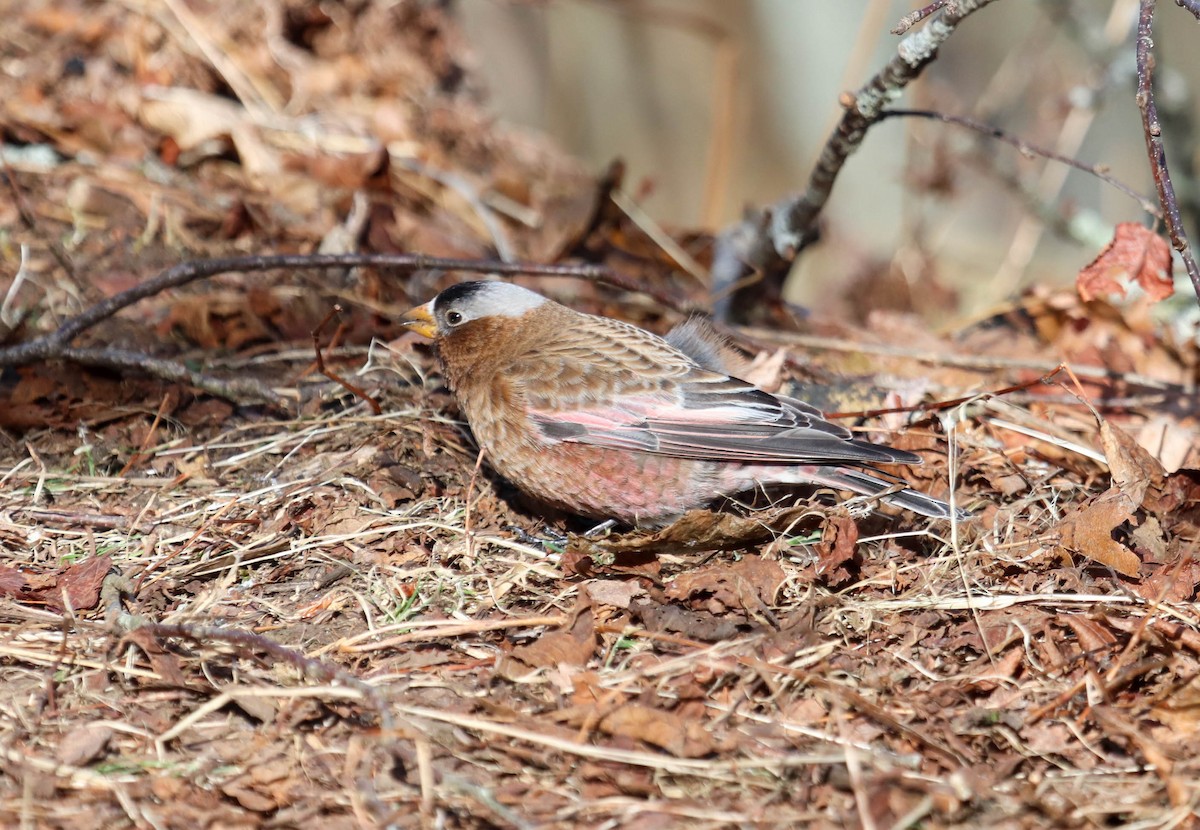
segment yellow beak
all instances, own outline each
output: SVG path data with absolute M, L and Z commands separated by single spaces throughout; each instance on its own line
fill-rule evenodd
M 425 304 L 414 307 L 401 316 L 402 324 L 407 327 L 428 338 L 434 338 L 437 332 L 437 324 L 433 314 L 433 300 Z

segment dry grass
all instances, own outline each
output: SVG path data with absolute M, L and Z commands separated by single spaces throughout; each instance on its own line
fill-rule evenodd
M 88 613 L 52 613 L 7 600 L 2 608 L 7 788 L 0 810 L 24 825 L 176 827 L 200 819 L 235 822 L 254 814 L 275 825 L 322 821 L 463 826 L 590 826 L 684 820 L 705 826 L 828 823 L 873 816 L 875 826 L 1037 826 L 1046 822 L 1172 826 L 1194 814 L 1196 762 L 1186 750 L 1200 625 L 1192 602 L 1155 601 L 1035 540 L 1089 493 L 1085 487 L 1043 486 L 978 527 L 920 527 L 910 518 L 878 523 L 882 532 L 860 540 L 857 572 L 834 585 L 814 571 L 815 549 L 786 541 L 719 553 L 703 562 L 685 551 L 657 556 L 658 575 L 619 572 L 619 562 L 586 580 L 564 569 L 564 559 L 502 529 L 510 523 L 540 533 L 541 521 L 498 499 L 489 479 L 470 487 L 474 458 L 424 393 L 377 373 L 389 411 L 383 419 L 365 416 L 360 405 L 289 421 L 228 423 L 221 429 L 173 430 L 145 455 L 189 470 L 190 478 L 102 475 L 58 434 L 29 435 L 26 459 L 4 461 L 0 522 L 9 561 L 48 566 L 104 555 L 138 587 L 134 596 Z M 731 604 L 720 587 L 730 567 L 767 553 L 782 577 L 765 603 L 748 598 L 774 584 L 768 579 Z M 371 473 L 385 456 L 437 471 L 421 491 L 397 495 Z M 995 449 L 977 426 L 959 428 L 959 456 L 966 469 Z M 678 576 L 712 574 L 712 595 L 680 598 L 669 593 Z M 690 614 L 658 627 L 633 597 Z M 518 657 L 563 631 L 576 631 L 572 648 Z M 1032 457 L 1021 472 L 1036 481 L 1049 471 Z M 1189 636 L 1162 637 L 1156 624 L 1179 624 Z

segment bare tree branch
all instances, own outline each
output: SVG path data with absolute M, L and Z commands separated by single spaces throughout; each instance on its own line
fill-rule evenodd
M 1182 8 L 1191 12 L 1200 22 L 1200 0 L 1175 0 L 1176 4 Z
M 844 112 L 832 135 L 828 138 L 804 192 L 790 196 L 723 232 L 717 240 L 712 270 L 714 293 L 719 299 L 714 310 L 719 319 L 729 318 L 736 302 L 740 309 L 749 303 L 747 298 L 730 289 L 755 273 L 763 278 L 765 291 L 777 293 L 785 271 L 799 251 L 816 239 L 817 218 L 829 199 L 835 181 L 849 155 L 860 146 L 869 128 L 880 120 L 885 106 L 899 95 L 937 56 L 940 48 L 963 19 L 995 0 L 960 0 L 942 6 L 924 28 L 903 38 L 894 57 L 862 89 L 842 97 Z
M 99 349 L 65 347 L 53 357 L 80 365 L 104 368 L 123 374 L 138 372 L 165 380 L 184 383 L 213 395 L 239 403 L 267 403 L 280 408 L 286 408 L 287 402 L 280 394 L 255 379 L 247 377 L 222 378 L 190 370 L 182 363 L 129 350 L 105 348 Z
M 1153 18 L 1156 0 L 1141 0 L 1136 45 L 1136 58 L 1138 82 L 1136 99 L 1141 114 L 1148 154 L 1159 199 L 1164 211 L 1165 224 L 1174 247 L 1182 259 L 1197 296 L 1200 301 L 1200 270 L 1192 253 L 1186 230 L 1183 226 L 1175 192 L 1168 170 L 1160 123 L 1153 93 Z
M 1028 142 L 1001 129 L 968 117 L 950 115 L 934 111 L 903 109 L 889 109 L 881 113 L 881 120 L 894 117 L 917 117 L 931 119 L 962 126 L 1010 145 L 1026 156 L 1039 156 L 1064 164 L 1092 175 L 1138 202 L 1143 210 L 1161 220 L 1163 213 L 1158 205 L 1108 173 L 1103 165 L 1090 165 L 1078 160 Z
M 891 31 L 892 34 L 903 35 L 907 33 L 914 25 L 928 17 L 945 6 L 949 0 L 935 0 L 935 1 L 903 17 Z
M 240 657 L 255 653 L 264 653 L 274 661 L 291 665 L 308 677 L 319 682 L 355 690 L 374 713 L 384 733 L 394 731 L 395 720 L 378 689 L 341 667 L 312 658 L 261 635 L 239 629 L 197 624 L 174 624 L 147 622 L 136 626 L 134 630 L 161 639 L 188 639 L 205 646 L 220 642 L 233 647 Z
M 286 402 L 277 392 L 252 379 L 223 379 L 192 371 L 181 363 L 127 350 L 104 348 L 74 348 L 71 343 L 82 333 L 137 302 L 173 288 L 225 272 L 256 272 L 282 268 L 317 269 L 371 266 L 408 272 L 427 269 L 468 271 L 514 275 L 568 276 L 603 282 L 625 290 L 647 293 L 664 306 L 677 310 L 686 305 L 667 292 L 599 265 L 508 263 L 492 260 L 454 259 L 404 254 L 296 254 L 218 258 L 181 263 L 131 288 L 93 304 L 80 313 L 65 320 L 54 332 L 0 349 L 0 367 L 25 365 L 42 360 L 62 360 L 124 372 L 138 371 L 167 380 L 187 383 L 212 394 L 238 402 L 256 401 L 281 406 Z

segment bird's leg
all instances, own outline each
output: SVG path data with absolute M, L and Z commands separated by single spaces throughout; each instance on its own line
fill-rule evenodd
M 559 553 L 565 548 L 569 540 L 567 535 L 549 526 L 543 527 L 540 535 L 532 533 L 514 525 L 510 525 L 505 527 L 520 543 L 536 547 L 548 552 Z
M 505 527 L 521 543 L 536 547 L 553 552 L 561 552 L 569 542 L 569 536 L 550 526 L 544 526 L 539 534 L 531 533 L 515 525 Z M 616 519 L 608 519 L 583 533 L 583 538 L 590 539 L 602 538 L 607 535 L 610 530 L 618 524 Z
M 587 531 L 583 534 L 584 538 L 591 539 L 599 538 L 607 535 L 610 530 L 617 525 L 617 519 L 608 519 Z

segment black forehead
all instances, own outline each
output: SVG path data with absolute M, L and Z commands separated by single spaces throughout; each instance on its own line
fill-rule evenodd
M 471 281 L 454 285 L 441 292 L 436 298 L 434 304 L 435 309 L 442 309 L 475 295 L 485 290 L 489 283 L 485 281 Z

